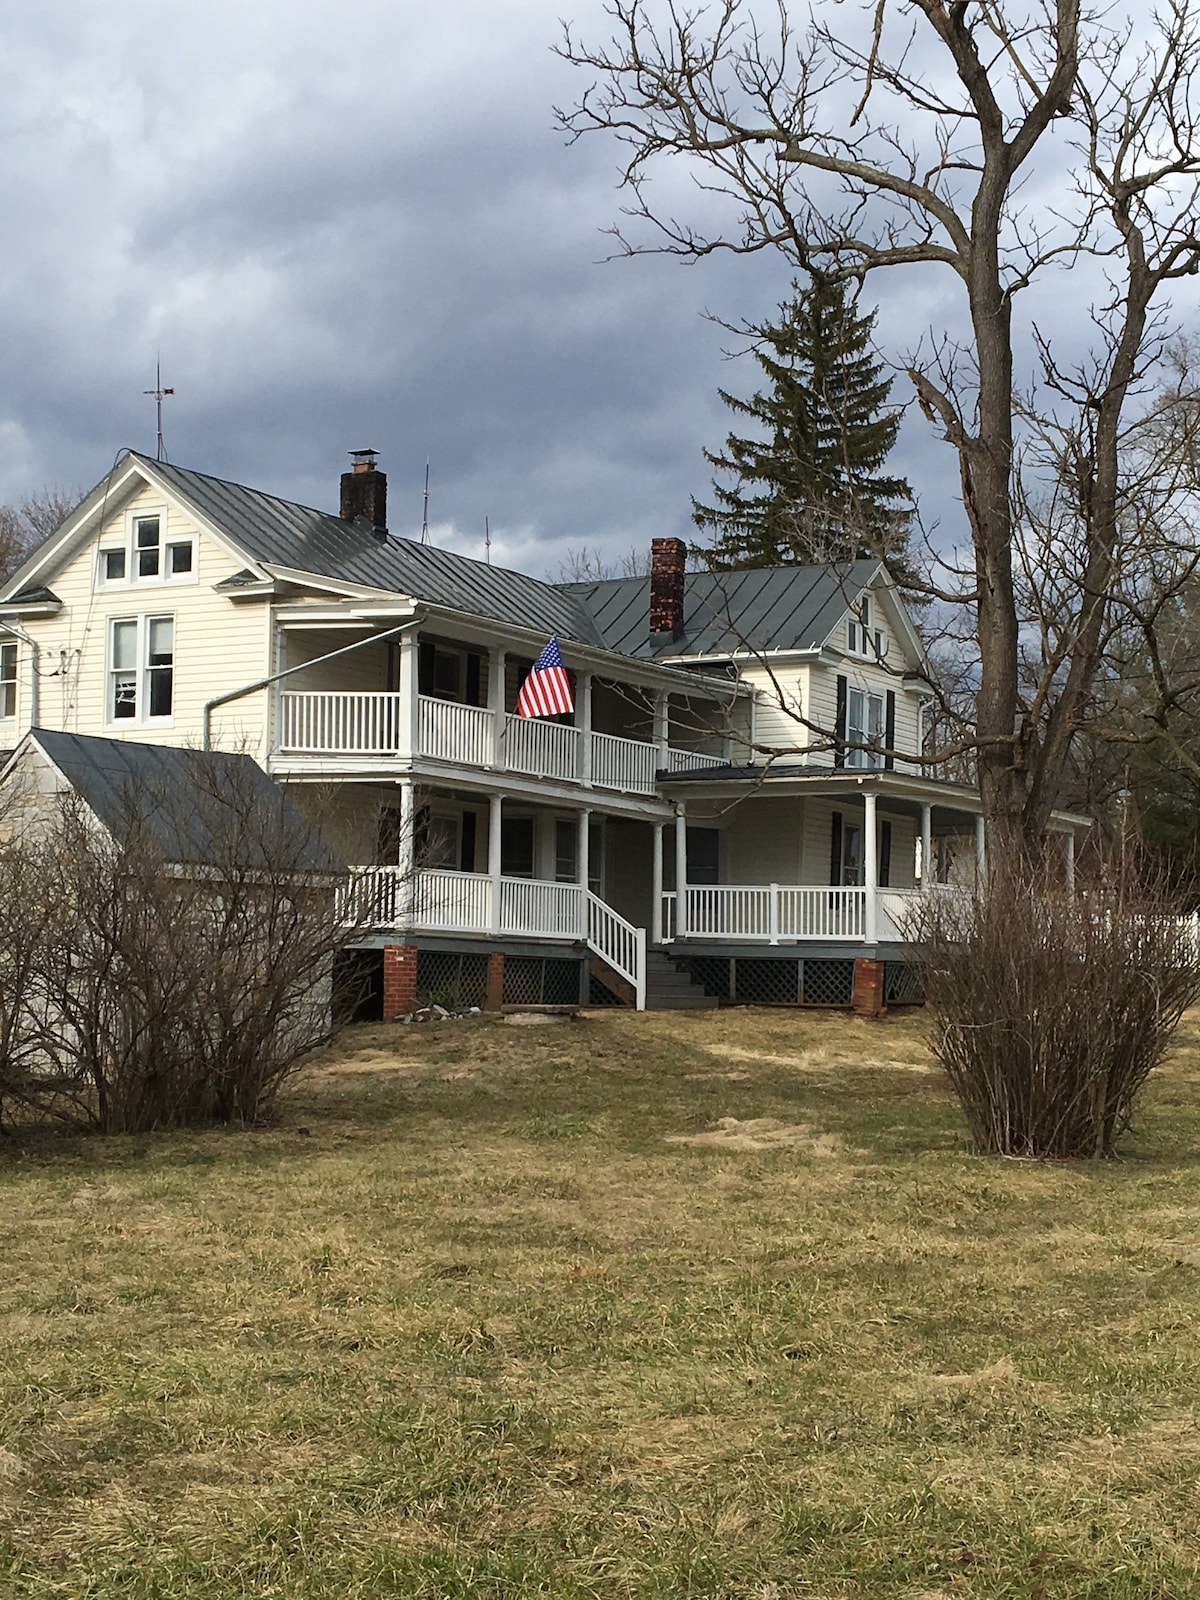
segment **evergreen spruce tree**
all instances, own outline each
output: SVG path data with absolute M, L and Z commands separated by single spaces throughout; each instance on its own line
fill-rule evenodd
M 699 528 L 713 531 L 713 543 L 700 552 L 712 567 L 724 570 L 782 564 L 815 564 L 881 555 L 900 579 L 910 570 L 907 555 L 911 492 L 906 481 L 879 474 L 899 429 L 899 414 L 886 408 L 892 384 L 868 350 L 875 314 L 859 316 L 844 284 L 817 281 L 807 290 L 793 283 L 794 299 L 780 308 L 780 322 L 751 330 L 758 340 L 754 354 L 771 387 L 746 401 L 720 390 L 723 402 L 739 416 L 761 425 L 767 437 L 754 439 L 729 434 L 723 452 L 704 451 L 706 460 L 721 472 L 735 475 L 731 487 L 714 482 L 712 506 L 693 501 L 693 517 Z

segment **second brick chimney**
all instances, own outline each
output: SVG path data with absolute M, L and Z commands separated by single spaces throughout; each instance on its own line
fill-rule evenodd
M 366 518 L 378 535 L 383 535 L 387 528 L 387 476 L 376 468 L 377 451 L 372 450 L 350 451 L 353 463 L 352 470 L 342 475 L 340 482 L 340 517 L 352 521 L 360 517 Z
M 668 634 L 677 638 L 682 630 L 684 619 L 684 587 L 687 546 L 680 538 L 656 538 L 652 542 L 650 586 L 650 630 L 656 634 Z

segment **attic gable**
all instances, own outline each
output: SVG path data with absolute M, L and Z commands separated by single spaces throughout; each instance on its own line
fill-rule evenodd
M 38 547 L 0 590 L 0 605 L 36 604 L 35 593 L 50 590 L 54 582 L 88 545 L 102 537 L 118 537 L 116 529 L 139 499 L 149 494 L 169 513 L 215 543 L 235 563 L 255 569 L 255 565 L 222 528 L 210 525 L 199 509 L 158 477 L 146 460 L 131 452 L 104 478 L 66 518 L 60 528 Z M 266 576 L 259 570 L 253 571 L 256 579 Z

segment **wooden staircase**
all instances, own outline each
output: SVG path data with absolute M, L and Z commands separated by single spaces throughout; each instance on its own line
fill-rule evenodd
M 646 958 L 646 1010 L 714 1009 L 719 1001 L 708 994 L 686 969 L 682 968 L 667 954 L 658 950 L 648 950 Z

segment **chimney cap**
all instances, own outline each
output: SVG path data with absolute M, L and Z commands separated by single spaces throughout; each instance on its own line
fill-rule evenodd
M 374 470 L 379 452 L 373 448 L 356 449 L 348 452 L 353 462 L 353 471 L 360 472 Z

